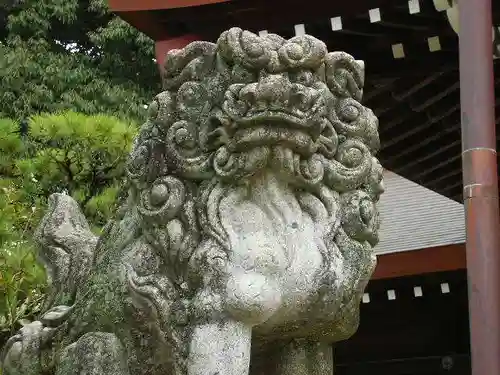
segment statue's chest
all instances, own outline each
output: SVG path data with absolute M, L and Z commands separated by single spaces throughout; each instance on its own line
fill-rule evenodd
M 282 289 L 284 303 L 289 304 L 301 303 L 309 299 L 310 295 L 315 293 L 318 286 L 318 279 L 322 269 L 323 263 L 323 258 L 319 250 L 317 237 L 314 233 L 310 233 L 314 229 L 303 226 L 282 234 L 280 247 L 287 261 L 286 267 L 282 268 L 280 273 L 276 274 L 276 278 Z
M 263 208 L 249 202 L 238 206 L 234 205 L 224 214 L 225 226 L 231 245 L 231 260 L 232 266 L 240 267 L 250 272 L 256 272 L 268 277 L 278 284 L 281 290 L 284 302 L 288 300 L 291 302 L 306 299 L 317 287 L 317 279 L 323 264 L 319 241 L 312 220 L 300 210 L 290 210 L 286 212 L 270 205 Z

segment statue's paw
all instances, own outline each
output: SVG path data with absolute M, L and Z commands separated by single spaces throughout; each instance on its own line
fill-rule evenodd
M 4 346 L 0 360 L 2 365 L 3 375 L 37 375 L 43 373 L 42 356 L 46 353 L 50 353 L 51 349 L 49 344 L 55 332 L 55 328 L 62 324 L 67 318 L 73 308 L 66 306 L 56 306 L 48 311 L 37 321 L 32 322 L 23 326 L 16 335 L 10 338 Z
M 40 319 L 43 324 L 48 327 L 56 327 L 60 325 L 67 319 L 73 308 L 71 306 L 59 305 L 61 306 L 56 306 L 47 311 Z
M 272 316 L 277 311 L 281 304 L 282 299 L 281 292 L 277 284 L 272 278 L 259 273 L 237 269 L 233 269 L 229 277 L 226 289 L 226 310 L 237 320 L 252 325 L 256 325 L 264 322 Z
M 36 321 L 25 325 L 19 330 L 17 334 L 8 340 L 3 349 L 1 359 L 3 375 L 40 375 L 42 372 L 41 359 L 42 351 L 46 349 L 44 344 L 52 337 L 53 328 L 45 327 L 41 321 Z
M 118 338 L 114 334 L 99 332 L 92 332 L 84 335 L 77 341 L 63 349 L 60 355 L 58 364 L 55 375 L 129 375 L 126 352 Z

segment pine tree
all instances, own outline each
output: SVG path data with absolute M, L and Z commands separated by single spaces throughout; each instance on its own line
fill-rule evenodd
M 19 201 L 30 206 L 44 206 L 45 201 L 50 194 L 58 192 L 65 192 L 77 200 L 90 223 L 97 228 L 102 227 L 110 217 L 113 211 L 116 196 L 123 180 L 125 163 L 137 129 L 135 124 L 122 121 L 115 117 L 104 115 L 85 115 L 73 112 L 65 112 L 59 114 L 41 115 L 32 117 L 30 122 L 29 149 L 15 163 L 18 184 L 23 192 Z

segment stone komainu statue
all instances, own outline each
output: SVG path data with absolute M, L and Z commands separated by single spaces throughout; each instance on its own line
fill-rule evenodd
M 183 375 L 310 374 L 332 374 L 331 343 L 348 338 L 357 329 L 360 298 L 377 261 L 371 249 L 377 243 L 378 217 L 376 204 L 382 191 L 382 168 L 374 156 L 379 146 L 377 120 L 372 111 L 361 104 L 365 65 L 343 52 L 328 53 L 323 42 L 306 35 L 286 40 L 277 35 L 259 36 L 234 28 L 222 33 L 217 43 L 197 42 L 169 53 L 165 62 L 164 89 L 150 105 L 149 117 L 136 140 L 128 166 L 128 195 L 99 238 L 94 237 L 76 203 L 68 196 L 57 194 L 51 196 L 49 209 L 37 232 L 41 258 L 49 273 L 52 290 L 40 320 L 26 325 L 7 342 L 2 355 L 3 375 Z

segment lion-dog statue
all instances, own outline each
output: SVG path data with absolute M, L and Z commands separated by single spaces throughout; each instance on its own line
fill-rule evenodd
M 48 272 L 51 289 L 39 320 L 24 325 L 6 344 L 2 355 L 3 375 L 287 375 L 330 375 L 333 370 L 332 343 L 349 338 L 358 328 L 360 299 L 377 261 L 372 251 L 378 240 L 379 217 L 376 205 L 383 190 L 382 167 L 374 156 L 379 146 L 378 121 L 372 111 L 360 104 L 364 82 L 364 64 L 343 52 L 328 52 L 324 43 L 306 34 L 286 40 L 275 34 L 261 36 L 236 28 L 223 32 L 216 43 L 198 41 L 167 54 L 162 78 L 164 89 L 150 104 L 147 120 L 136 139 L 127 164 L 127 183 L 113 218 L 98 237 L 92 233 L 76 202 L 66 194 L 51 195 L 49 208 L 36 233 L 40 257 Z

